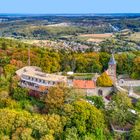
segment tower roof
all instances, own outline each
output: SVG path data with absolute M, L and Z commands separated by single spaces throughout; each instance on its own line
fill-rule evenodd
M 108 64 L 111 65 L 115 65 L 116 63 L 113 53 L 112 56 L 110 59 L 110 60 Z

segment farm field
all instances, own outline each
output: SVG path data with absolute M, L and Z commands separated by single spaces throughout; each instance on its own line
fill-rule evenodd
M 136 32 L 132 34 L 128 37 L 128 38 L 133 41 L 140 41 L 140 32 Z
M 99 43 L 105 40 L 106 39 L 107 39 L 113 36 L 113 34 L 111 33 L 107 33 L 103 34 L 83 34 L 79 35 L 79 37 L 77 38 L 88 41 L 89 42 L 94 42 Z
M 49 45 L 47 44 L 53 42 L 49 40 L 22 40 L 22 42 L 30 44 L 34 45 L 32 44 L 40 46 L 41 45 L 46 45 L 44 46 Z

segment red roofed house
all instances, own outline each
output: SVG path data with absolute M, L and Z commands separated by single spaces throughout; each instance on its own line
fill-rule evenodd
M 94 81 L 90 80 L 73 80 L 73 85 L 75 88 L 84 89 L 95 89 L 96 87 L 96 83 Z
M 104 97 L 110 94 L 111 91 L 112 93 L 113 89 L 112 87 L 96 87 L 96 81 L 92 80 L 73 80 L 72 85 L 74 88 L 81 90 L 85 92 L 87 96 L 104 96 Z
M 73 87 L 78 89 L 82 89 L 86 91 L 87 95 L 95 93 L 96 87 L 96 82 L 95 82 L 91 80 L 73 80 Z

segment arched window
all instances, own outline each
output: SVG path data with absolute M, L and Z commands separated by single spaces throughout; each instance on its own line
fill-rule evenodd
M 101 96 L 103 96 L 103 92 L 100 88 L 98 91 L 98 95 Z

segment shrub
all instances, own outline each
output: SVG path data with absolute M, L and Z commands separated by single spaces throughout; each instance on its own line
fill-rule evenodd
M 23 88 L 17 87 L 13 89 L 13 98 L 17 100 L 23 100 L 27 99 L 28 95 L 28 90 Z

